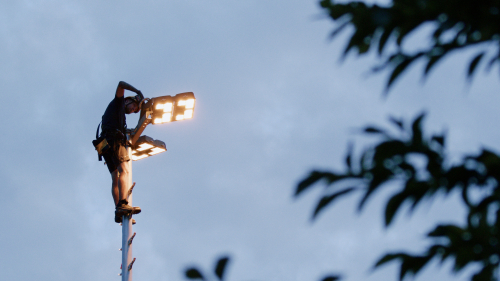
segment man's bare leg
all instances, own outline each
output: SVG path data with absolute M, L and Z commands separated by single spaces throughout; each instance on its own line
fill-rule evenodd
M 130 187 L 128 185 L 128 178 L 130 170 L 127 162 L 123 162 L 118 166 L 117 171 L 118 176 L 117 181 L 118 185 L 117 186 L 117 197 L 118 201 L 116 205 L 115 219 L 116 223 L 121 221 L 121 216 L 132 213 L 133 214 L 137 214 L 141 212 L 141 209 L 138 207 L 133 207 L 128 204 L 128 192 Z
M 129 168 L 128 162 L 123 162 L 118 166 L 117 170 L 119 174 L 118 177 L 118 190 L 119 194 L 118 199 L 121 200 L 127 200 L 129 187 L 128 184 Z
M 118 180 L 119 174 L 118 170 L 115 170 L 115 171 L 111 173 L 112 181 L 112 189 L 111 191 L 115 206 L 118 204 L 119 198 L 119 193 Z

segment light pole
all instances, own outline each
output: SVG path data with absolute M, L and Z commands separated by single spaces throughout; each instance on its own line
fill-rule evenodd
M 167 150 L 164 142 L 153 139 L 147 136 L 140 136 L 148 124 L 160 124 L 188 119 L 193 117 L 195 101 L 194 93 L 190 92 L 177 94 L 175 97 L 167 96 L 161 96 L 145 100 L 141 107 L 141 111 L 138 124 L 135 129 L 127 132 L 127 151 L 131 161 L 128 162 L 129 168 L 129 176 L 127 180 L 127 186 L 131 186 L 128 195 L 128 201 L 130 206 L 132 206 L 132 162 L 163 152 Z M 132 214 L 122 216 L 122 271 L 120 275 L 122 276 L 122 281 L 132 281 L 132 268 L 136 258 L 132 259 L 132 243 L 136 233 L 133 233 L 132 226 Z

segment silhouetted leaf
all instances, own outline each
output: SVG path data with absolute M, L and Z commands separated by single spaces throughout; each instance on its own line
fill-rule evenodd
M 187 278 L 192 279 L 200 279 L 205 280 L 205 279 L 201 273 L 195 268 L 191 268 L 187 270 L 186 269 L 185 275 Z
M 341 277 L 337 275 L 331 275 L 333 276 L 328 276 L 323 278 L 322 281 L 336 281 L 341 280 Z
M 364 132 L 366 133 L 370 133 L 381 134 L 387 135 L 385 131 L 381 129 L 374 127 L 369 126 L 369 127 L 364 128 Z
M 387 254 L 385 255 L 376 262 L 375 267 L 378 267 L 388 262 L 392 261 L 396 259 L 401 259 L 406 256 L 407 256 L 406 254 L 398 253 L 396 254 Z
M 392 74 L 391 74 L 386 86 L 386 94 L 390 87 L 403 71 L 417 58 L 421 56 L 419 55 L 415 55 L 417 56 L 409 57 L 404 57 L 402 61 L 403 62 L 397 63 L 393 70 Z
M 403 130 L 404 128 L 402 120 L 398 119 L 394 118 L 396 117 L 390 116 L 389 119 L 393 124 L 397 125 L 400 130 Z
M 429 261 L 432 257 L 433 256 L 406 256 L 408 257 L 404 258 L 400 267 L 400 280 L 403 280 L 404 278 L 407 274 L 414 275 L 418 273 Z
M 423 136 L 421 126 L 421 122 L 427 113 L 423 112 L 415 119 L 412 125 L 412 135 L 413 133 L 412 142 L 415 144 L 421 144 L 423 140 Z
M 351 142 L 348 147 L 348 151 L 347 154 L 346 159 L 345 161 L 349 171 L 350 173 L 352 170 L 352 162 L 351 164 L 352 158 L 352 154 L 353 146 Z
M 385 29 L 381 36 L 379 40 L 379 44 L 378 49 L 379 54 L 383 54 L 382 53 L 387 42 L 394 29 L 395 28 L 389 28 Z
M 224 258 L 220 258 L 219 261 L 218 261 L 214 271 L 216 275 L 219 279 L 219 280 L 223 280 L 223 277 L 228 260 L 229 262 L 229 257 L 222 257 Z
M 427 76 L 430 71 L 434 66 L 437 62 L 443 58 L 445 53 L 441 54 L 443 55 L 438 55 L 430 57 L 427 64 L 425 69 L 424 72 L 424 77 Z
M 377 188 L 384 183 L 389 180 L 392 175 L 391 171 L 383 167 L 377 167 L 372 170 L 373 179 L 372 177 L 372 179 L 369 183 L 368 187 L 358 206 L 358 210 L 361 210 L 369 197 L 370 197 Z
M 332 33 L 331 31 L 330 38 L 332 39 L 341 32 L 344 28 L 350 24 L 350 21 L 345 21 L 345 22 L 340 24 Z
M 485 52 L 482 52 L 477 55 L 472 60 L 469 65 L 468 74 L 467 74 L 469 79 L 471 78 L 478 64 L 482 58 L 485 54 Z
M 341 196 L 349 193 L 355 189 L 354 187 L 350 187 L 338 192 L 334 193 L 330 195 L 326 195 L 322 197 L 322 198 L 319 202 L 313 214 L 312 220 L 313 219 L 315 219 L 321 210 L 332 202 L 337 198 Z
M 385 215 L 385 224 L 387 227 L 391 223 L 394 216 L 399 208 L 406 198 L 405 194 L 402 192 L 393 196 L 388 202 L 386 206 Z
M 490 71 L 492 66 L 494 66 L 492 65 L 500 59 L 500 57 L 496 56 L 491 59 L 490 60 L 487 65 L 486 68 L 487 71 Z
M 299 183 L 295 193 L 295 197 L 296 196 L 298 195 L 311 186 L 315 183 L 323 178 L 324 174 L 316 171 L 314 171 L 310 173 L 310 175 Z
M 444 136 L 434 136 L 433 135 L 432 140 L 437 142 L 438 143 L 442 146 L 444 146 Z

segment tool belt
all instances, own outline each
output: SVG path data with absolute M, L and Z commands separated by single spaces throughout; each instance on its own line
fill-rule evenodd
M 101 123 L 98 126 L 96 133 L 96 139 L 92 141 L 92 143 L 98 154 L 98 158 L 101 162 L 103 154 L 107 152 L 110 148 L 116 151 L 118 145 L 125 145 L 126 141 L 125 135 L 121 131 L 117 129 L 113 130 L 108 129 L 103 127 L 103 132 L 99 136 L 99 130 Z

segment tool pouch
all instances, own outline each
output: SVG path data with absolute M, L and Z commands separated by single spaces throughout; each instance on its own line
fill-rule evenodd
M 102 137 L 100 137 L 95 140 L 92 141 L 93 144 L 98 154 L 99 160 L 100 161 L 102 161 L 102 156 L 110 147 L 110 146 L 107 141 L 106 138 Z
M 100 125 L 99 123 L 96 134 L 96 139 L 92 141 L 92 143 L 96 150 L 98 154 L 98 157 L 99 161 L 102 161 L 102 155 L 110 148 L 110 144 L 109 146 L 108 142 L 104 136 L 99 136 L 98 134 Z

